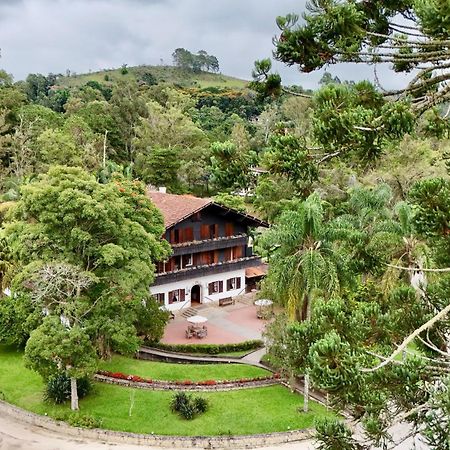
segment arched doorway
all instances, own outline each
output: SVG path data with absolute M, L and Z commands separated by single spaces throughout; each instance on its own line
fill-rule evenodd
M 200 285 L 197 284 L 193 286 L 191 290 L 191 305 L 194 306 L 201 303 L 201 289 Z

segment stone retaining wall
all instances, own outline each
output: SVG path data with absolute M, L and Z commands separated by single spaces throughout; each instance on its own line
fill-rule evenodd
M 163 381 L 158 381 L 154 380 L 152 383 L 138 382 L 130 380 L 126 380 L 97 374 L 95 376 L 96 381 L 123 386 L 143 389 L 154 390 L 184 391 L 185 390 L 200 392 L 205 391 L 226 391 L 262 387 L 280 384 L 282 380 L 271 378 L 262 380 L 241 382 L 237 381 L 225 383 L 218 383 L 211 385 L 198 385 L 193 382 L 189 384 Z
M 266 434 L 235 436 L 189 437 L 140 434 L 99 429 L 86 429 L 73 427 L 63 422 L 56 421 L 47 417 L 41 416 L 9 404 L 0 400 L 0 413 L 8 415 L 20 421 L 65 435 L 82 439 L 93 439 L 104 442 L 109 442 L 151 446 L 174 449 L 178 448 L 217 449 L 250 448 L 273 445 L 304 440 L 313 436 L 313 430 L 298 430 Z

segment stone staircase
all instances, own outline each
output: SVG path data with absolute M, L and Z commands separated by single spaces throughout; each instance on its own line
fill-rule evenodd
M 183 311 L 181 314 L 182 317 L 187 318 L 197 315 L 197 309 L 190 307 L 188 308 L 183 310 Z

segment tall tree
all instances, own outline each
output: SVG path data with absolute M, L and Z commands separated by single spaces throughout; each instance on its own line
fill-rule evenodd
M 268 254 L 270 265 L 269 271 L 264 286 L 278 302 L 286 306 L 290 320 L 299 319 L 306 322 L 311 319 L 313 299 L 320 293 L 328 297 L 338 293 L 346 276 L 345 260 L 339 253 L 334 250 L 324 225 L 324 213 L 321 198 L 316 194 L 312 194 L 295 209 L 284 212 L 270 230 L 261 237 L 259 244 Z M 309 387 L 309 368 L 305 366 L 305 391 L 304 410 L 308 411 Z
M 398 72 L 408 72 L 415 68 L 419 70 L 405 88 L 396 91 L 386 92 L 386 96 L 412 96 L 415 110 L 420 113 L 439 103 L 444 102 L 450 98 L 450 87 L 444 82 L 450 79 L 450 7 L 446 1 L 439 0 L 419 1 L 405 0 L 386 3 L 378 0 L 368 1 L 358 1 L 312 0 L 308 5 L 303 24 L 298 23 L 299 16 L 293 13 L 276 19 L 282 34 L 275 40 L 275 57 L 288 65 L 297 65 L 300 70 L 307 73 L 319 69 L 328 64 L 347 62 L 367 64 L 389 64 Z
M 47 174 L 40 176 L 38 180 L 23 187 L 22 196 L 13 209 L 10 222 L 6 223 L 4 232 L 14 261 L 18 264 L 19 270 L 12 287 L 18 293 L 17 302 L 23 301 L 33 285 L 29 283 L 29 275 L 36 265 L 59 262 L 69 264 L 93 275 L 98 280 L 87 289 L 83 298 L 89 305 L 89 314 L 85 316 L 84 328 L 101 356 L 107 356 L 113 350 L 124 352 L 133 352 L 138 344 L 135 325 L 142 300 L 149 298 L 148 286 L 152 283 L 155 261 L 166 258 L 170 250 L 160 237 L 164 230 L 162 216 L 146 196 L 144 186 L 137 182 L 131 182 L 119 177 L 107 184 L 101 184 L 81 169 L 57 166 L 50 168 Z M 37 305 L 31 311 L 40 310 Z

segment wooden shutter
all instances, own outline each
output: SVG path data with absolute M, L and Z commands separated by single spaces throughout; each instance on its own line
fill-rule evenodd
M 224 251 L 224 257 L 225 261 L 230 261 L 232 256 L 232 249 L 230 248 L 226 248 Z
M 179 290 L 180 296 L 179 295 L 180 301 L 183 301 L 184 303 L 185 299 L 185 289 L 181 289 Z
M 201 235 L 201 239 L 209 239 L 209 225 L 205 224 L 202 224 L 201 227 L 200 231 Z
M 189 242 L 194 240 L 193 233 L 193 227 L 188 227 L 184 229 L 183 237 L 183 241 L 181 242 Z
M 214 238 L 218 238 L 219 236 L 219 226 L 218 224 L 214 224 Z
M 166 270 L 169 272 L 174 270 L 175 268 L 175 262 L 174 258 L 170 258 L 166 265 Z
M 236 289 L 240 289 L 241 287 L 241 279 L 242 278 L 238 277 L 236 279 Z
M 200 265 L 202 264 L 202 260 L 201 253 L 197 253 L 193 254 L 193 265 L 196 266 Z
M 232 223 L 226 223 L 225 226 L 225 235 L 228 237 L 233 236 L 234 232 L 234 224 Z
M 208 286 L 208 295 L 209 295 L 213 294 L 214 288 L 214 283 L 212 282 L 213 283 L 209 283 Z
M 219 288 L 218 292 L 220 293 L 223 292 L 223 281 L 219 281 Z
M 220 251 L 216 250 L 215 249 L 213 257 L 213 261 L 214 263 L 218 263 L 219 259 L 219 252 Z
M 173 229 L 170 230 L 169 242 L 172 244 L 176 243 L 175 242 L 175 230 Z
M 242 246 L 236 246 L 238 247 L 234 247 L 234 253 L 235 259 L 237 259 L 242 258 L 242 254 L 243 254 L 242 250 Z

